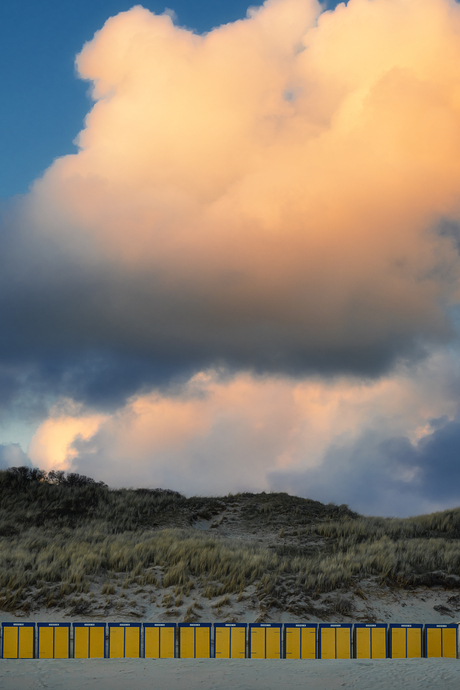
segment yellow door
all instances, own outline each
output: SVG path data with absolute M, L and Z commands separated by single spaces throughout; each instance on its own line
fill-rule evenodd
M 18 654 L 18 627 L 7 626 L 3 628 L 3 658 L 8 658 L 12 659 L 21 658 Z
M 29 658 L 33 658 L 34 636 L 34 630 L 32 626 L 28 626 L 18 628 L 19 640 L 19 652 L 18 657 L 22 659 Z
M 266 628 L 266 658 L 273 659 L 281 659 L 281 628 Z
M 144 627 L 145 649 L 145 658 L 160 658 L 160 627 Z
M 69 627 L 54 627 L 54 658 L 69 658 Z
M 161 646 L 160 650 L 161 654 L 161 658 L 174 658 L 175 654 L 175 628 L 171 627 L 160 628 L 161 642 Z
M 245 658 L 246 652 L 246 629 L 242 627 L 236 627 L 231 629 L 231 658 Z
M 124 654 L 124 627 L 110 627 L 110 635 L 109 642 L 110 646 L 109 653 L 110 658 L 123 658 Z
M 230 658 L 230 628 L 226 627 L 216 627 L 215 648 L 215 654 L 216 658 Z
M 313 628 L 301 628 L 301 659 L 316 659 L 316 630 Z
M 89 646 L 89 627 L 74 627 L 74 658 L 88 658 Z
M 195 627 L 195 646 L 196 658 L 210 658 L 210 628 L 206 627 Z
M 418 658 L 422 656 L 422 650 L 421 629 L 417 628 L 407 628 L 407 658 Z
M 140 654 L 140 628 L 136 627 L 125 627 L 125 658 L 139 658 Z
M 351 643 L 350 628 L 336 628 L 336 659 L 351 659 Z
M 371 629 L 367 628 L 355 628 L 356 632 L 356 658 L 362 659 L 367 658 L 365 659 L 371 658 Z
M 286 659 L 301 659 L 301 628 L 286 628 Z
M 90 658 L 104 658 L 105 644 L 105 628 L 100 626 L 89 628 L 90 640 L 90 650 L 89 654 Z
M 321 658 L 326 659 L 331 659 L 336 658 L 335 630 L 336 628 L 320 628 L 321 642 Z
M 191 627 L 181 627 L 180 630 L 180 654 L 181 658 L 195 658 L 195 628 Z
M 251 658 L 265 658 L 265 628 L 250 628 L 251 640 Z
M 456 629 L 452 628 L 443 628 L 442 631 L 442 651 L 443 657 L 457 658 L 457 642 Z
M 442 637 L 442 628 L 427 628 L 427 657 L 442 657 L 442 645 L 441 641 Z
M 392 640 L 391 652 L 392 658 L 406 658 L 406 628 L 391 628 L 391 642 Z
M 39 627 L 39 658 L 53 658 L 53 645 L 54 631 L 53 627 Z
M 386 628 L 371 628 L 372 646 L 372 658 L 386 658 Z

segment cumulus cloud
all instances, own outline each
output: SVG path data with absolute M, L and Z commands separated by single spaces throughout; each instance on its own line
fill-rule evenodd
M 78 454 L 72 444 L 77 440 L 85 440 L 92 437 L 106 418 L 99 414 L 82 414 L 81 405 L 76 404 L 71 400 L 61 400 L 50 409 L 49 416 L 39 427 L 33 437 L 28 450 L 29 457 L 33 460 L 34 464 L 45 470 L 67 470 L 73 457 Z
M 284 490 L 324 501 L 349 502 L 354 508 L 368 513 L 407 514 L 421 508 L 436 509 L 460 500 L 460 493 L 450 478 L 460 438 L 457 422 L 460 374 L 456 360 L 447 353 L 437 354 L 416 367 L 402 367 L 392 376 L 372 383 L 346 376 L 325 382 L 321 378 L 298 380 L 279 377 L 257 378 L 247 373 L 204 371 L 169 389 L 136 396 L 114 414 L 101 417 L 79 407 L 73 411 L 68 401 L 55 408 L 52 415 L 38 430 L 28 449 L 31 461 L 50 470 L 54 466 L 108 480 L 115 486 L 167 486 L 192 494 L 216 494 L 244 490 Z
M 79 153 L 59 158 L 8 213 L 2 212 L 0 268 L 0 376 L 6 381 L 0 402 L 6 409 L 26 388 L 40 409 L 57 399 L 28 447 L 31 460 L 46 468 L 70 468 L 116 484 L 162 484 L 194 493 L 283 488 L 326 500 L 347 501 L 368 512 L 410 511 L 418 502 L 433 507 L 456 498 L 447 482 L 434 480 L 437 453 L 447 476 L 452 466 L 458 428 L 457 356 L 442 348 L 457 338 L 455 311 L 459 296 L 460 150 L 460 6 L 453 0 L 351 0 L 327 12 L 313 0 L 269 0 L 242 19 L 199 35 L 174 24 L 171 10 L 158 16 L 139 6 L 109 19 L 77 57 L 78 75 L 89 82 L 94 103 L 78 138 Z
M 433 428 L 417 442 L 413 442 L 406 436 L 385 437 L 381 429 L 363 429 L 360 437 L 353 442 L 332 445 L 326 452 L 320 467 L 312 470 L 282 471 L 273 473 L 270 478 L 270 485 L 289 492 L 316 498 L 323 501 L 348 502 L 355 510 L 368 514 L 405 516 L 436 511 L 458 506 L 460 502 L 459 478 L 460 472 L 458 457 L 460 445 L 460 425 L 458 416 L 453 420 L 443 418 L 441 428 L 437 429 L 435 424 L 440 420 L 433 420 Z
M 30 462 L 26 454 L 22 449 L 18 443 L 11 443 L 7 444 L 0 444 L 0 470 L 6 469 L 9 467 L 30 465 Z
M 45 349 L 85 348 L 165 362 L 165 366 L 206 368 L 219 362 L 260 371 L 309 371 L 380 374 L 402 356 L 418 356 L 427 341 L 442 342 L 453 335 L 445 310 L 458 299 L 458 257 L 453 236 L 442 229 L 457 219 L 460 184 L 460 7 L 452 0 L 355 0 L 324 13 L 314 0 L 268 0 L 261 8 L 249 10 L 247 18 L 199 35 L 174 25 L 169 14 L 155 15 L 139 6 L 110 19 L 76 58 L 80 77 L 91 82 L 94 105 L 79 136 L 80 152 L 58 159 L 35 184 L 19 211 L 20 227 L 9 250 L 4 281 L 16 281 L 15 304 L 31 317 L 30 327 L 40 324 L 40 341 Z M 26 326 L 4 305 L 6 327 L 24 348 Z

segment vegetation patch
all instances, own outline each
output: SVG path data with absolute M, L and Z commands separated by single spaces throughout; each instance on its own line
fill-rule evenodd
M 405 519 L 365 518 L 354 513 L 346 506 L 324 505 L 318 502 L 282 494 L 240 494 L 217 498 L 187 497 L 169 490 L 115 490 L 80 475 L 13 467 L 0 473 L 0 609 L 27 612 L 39 607 L 66 607 L 72 615 L 89 613 L 94 605 L 94 591 L 104 597 L 104 609 L 129 607 L 132 615 L 140 615 L 135 599 L 129 600 L 133 593 L 155 601 L 155 593 L 172 616 L 194 589 L 195 602 L 186 609 L 185 620 L 195 620 L 200 616 L 196 598 L 207 597 L 218 612 L 245 600 L 250 587 L 264 620 L 270 608 L 288 610 L 304 616 L 314 612 L 319 593 L 335 593 L 323 603 L 332 614 L 352 615 L 353 601 L 347 590 L 365 598 L 359 583 L 370 577 L 399 587 L 426 586 L 458 587 L 460 582 L 460 509 Z M 193 528 L 214 519 L 212 531 Z

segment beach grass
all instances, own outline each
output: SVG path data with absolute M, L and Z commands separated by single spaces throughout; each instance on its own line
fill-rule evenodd
M 286 607 L 294 594 L 311 603 L 316 594 L 357 588 L 369 576 L 402 588 L 420 584 L 458 587 L 460 580 L 460 509 L 403 519 L 358 516 L 345 506 L 335 506 L 281 494 L 240 494 L 224 497 L 185 497 L 174 491 L 124 489 L 115 491 L 86 477 L 19 468 L 0 471 L 0 609 L 14 611 L 55 606 L 89 607 L 88 593 L 97 586 L 107 602 L 123 599 L 123 592 L 135 586 L 138 591 L 165 592 L 165 607 L 179 606 L 193 589 L 209 599 L 220 598 L 212 605 L 219 610 L 229 605 L 233 594 L 240 601 L 248 587 L 254 587 L 262 607 Z M 237 537 L 222 536 L 217 529 L 198 530 L 193 527 L 196 521 L 222 519 L 223 510 L 238 516 L 239 532 Z M 336 596 L 332 608 L 345 616 L 351 605 L 346 596 Z M 192 604 L 187 614 L 190 619 L 197 613 Z

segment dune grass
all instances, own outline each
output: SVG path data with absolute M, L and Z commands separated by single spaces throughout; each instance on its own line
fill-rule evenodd
M 350 545 L 386 537 L 392 540 L 443 537 L 454 539 L 460 538 L 460 508 L 402 519 L 398 518 L 364 517 L 360 516 L 354 519 L 345 519 L 340 521 L 329 521 L 316 524 L 305 529 L 304 534 L 316 534 L 329 538 L 340 540 L 341 549 Z
M 0 609 L 9 610 L 28 609 L 35 606 L 73 606 L 76 612 L 89 605 L 86 595 L 97 585 L 108 601 L 126 599 L 124 592 L 135 586 L 140 591 L 165 591 L 164 606 L 179 606 L 192 590 L 209 599 L 220 597 L 213 605 L 219 609 L 228 605 L 234 593 L 236 601 L 243 600 L 245 590 L 252 584 L 263 606 L 285 607 L 293 596 L 314 597 L 316 593 L 355 588 L 363 578 L 373 577 L 400 586 L 419 584 L 458 587 L 460 580 L 460 509 L 405 519 L 363 518 L 343 506 L 330 506 L 282 494 L 245 494 L 216 498 L 195 497 L 188 499 L 175 492 L 158 490 L 111 490 L 84 477 L 16 468 L 0 472 Z M 222 537 L 213 530 L 202 532 L 189 526 L 196 520 L 217 516 L 226 508 L 240 513 L 242 538 Z M 272 544 L 258 542 L 257 535 L 274 534 Z M 349 601 L 340 599 L 337 610 L 349 610 Z M 196 616 L 197 605 L 191 605 L 188 617 Z
M 276 572 L 277 556 L 267 549 L 243 545 L 239 541 L 229 542 L 179 529 L 164 529 L 148 532 L 144 531 L 126 532 L 116 535 L 109 533 L 109 526 L 104 523 L 89 528 L 65 529 L 55 531 L 31 528 L 18 537 L 0 538 L 0 607 L 5 608 L 16 608 L 33 592 L 34 599 L 51 606 L 58 599 L 71 594 L 88 592 L 90 583 L 101 575 L 114 577 L 123 576 L 127 585 L 149 586 L 154 589 L 178 586 L 181 592 L 188 594 L 196 581 L 210 597 L 241 591 L 268 572 Z M 105 583 L 102 588 L 102 594 L 114 593 L 116 588 Z

